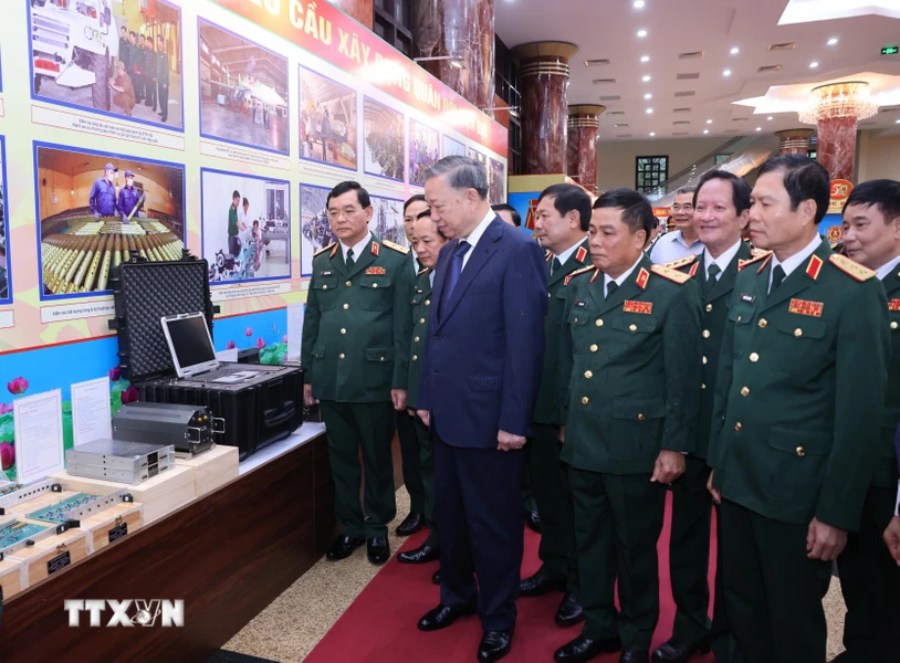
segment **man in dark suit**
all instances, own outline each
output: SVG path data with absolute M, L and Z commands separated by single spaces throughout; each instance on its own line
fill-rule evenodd
M 155 76 L 157 84 L 159 111 L 163 124 L 167 121 L 168 114 L 169 88 L 170 75 L 169 74 L 169 57 L 166 48 L 166 44 L 162 35 L 157 35 L 157 47 L 156 60 L 154 64 L 155 68 Z
M 711 624 L 708 614 L 710 594 L 708 577 L 712 503 L 706 487 L 709 471 L 706 463 L 715 383 L 723 334 L 730 307 L 731 296 L 740 263 L 751 258 L 750 248 L 740 240 L 749 212 L 751 187 L 743 179 L 727 171 L 711 170 L 701 178 L 694 195 L 694 223 L 704 248 L 699 256 L 692 255 L 666 264 L 688 274 L 699 284 L 701 296 L 701 406 L 696 447 L 693 453 L 686 457 L 686 472 L 673 486 L 672 520 L 669 558 L 672 593 L 677 607 L 672 636 L 653 653 L 655 663 L 683 663 L 696 653 L 708 650 L 712 643 L 718 662 L 728 663 L 730 643 L 721 590 L 721 573 L 716 574 L 715 616 Z
M 799 663 L 825 660 L 826 624 L 822 600 L 829 586 L 832 563 L 846 545 L 848 530 L 857 530 L 871 478 L 882 414 L 889 344 L 887 306 L 883 288 L 872 271 L 843 256 L 832 254 L 829 244 L 818 236 L 817 225 L 828 208 L 830 184 L 825 168 L 804 156 L 773 157 L 763 165 L 752 192 L 749 222 L 752 243 L 771 252 L 744 265 L 737 278 L 720 357 L 709 450 L 711 493 L 720 506 L 724 599 L 731 629 L 741 656 L 748 663 Z
M 343 530 L 326 554 L 327 560 L 342 560 L 366 542 L 368 559 L 374 564 L 383 564 L 390 556 L 386 527 L 396 513 L 391 448 L 395 424 L 394 411 L 405 408 L 411 316 L 410 294 L 414 277 L 409 267 L 408 249 L 376 237 L 367 226 L 374 213 L 368 192 L 353 180 L 337 184 L 325 199 L 331 229 L 338 241 L 319 251 L 314 257 L 303 328 L 302 361 L 308 370 L 305 376 L 304 401 L 309 406 L 318 400 L 327 431 L 330 464 L 335 487 L 335 515 Z M 365 472 L 364 507 L 360 504 L 361 480 L 360 449 Z
M 584 189 L 576 185 L 563 183 L 546 188 L 540 195 L 535 212 L 534 234 L 546 251 L 545 261 L 548 279 L 548 311 L 544 325 L 545 343 L 544 360 L 534 417 L 534 435 L 529 438 L 526 454 L 532 489 L 541 518 L 541 538 L 539 553 L 542 564 L 536 573 L 520 582 L 520 593 L 525 596 L 537 596 L 552 590 L 565 592 L 556 614 L 556 623 L 561 626 L 569 626 L 583 620 L 583 613 L 577 598 L 577 575 L 572 507 L 563 465 L 560 460 L 559 428 L 564 424 L 558 400 L 558 372 L 560 335 L 565 307 L 566 287 L 571 273 L 590 264 L 586 235 L 591 216 L 591 198 Z
M 654 263 L 643 253 L 654 218 L 647 198 L 630 189 L 614 189 L 603 194 L 595 203 L 589 230 L 590 253 L 595 269 L 575 275 L 568 289 L 560 362 L 560 395 L 567 410 L 562 460 L 566 462 L 573 504 L 580 596 L 586 617 L 581 635 L 556 650 L 554 657 L 559 663 L 583 663 L 603 652 L 621 650 L 621 663 L 648 663 L 652 635 L 659 617 L 659 592 L 657 542 L 663 523 L 666 487 L 685 471 L 684 453 L 692 451 L 700 397 L 699 320 L 698 286 L 685 274 Z M 621 610 L 617 613 L 613 598 L 616 579 Z
M 885 663 L 898 659 L 897 645 L 900 640 L 900 570 L 882 543 L 882 534 L 895 512 L 895 489 L 899 477 L 893 441 L 900 418 L 900 181 L 882 179 L 860 183 L 847 199 L 843 212 L 843 245 L 848 257 L 874 271 L 884 288 L 888 303 L 889 329 L 891 340 L 891 359 L 888 365 L 888 382 L 884 414 L 880 431 L 870 442 L 877 450 L 875 472 L 865 500 L 859 531 L 849 535 L 846 547 L 838 560 L 842 591 L 847 608 L 843 641 L 846 651 L 833 660 L 842 663 Z
M 441 565 L 441 603 L 419 619 L 418 628 L 427 631 L 448 627 L 457 617 L 478 611 L 484 632 L 478 648 L 478 660 L 492 662 L 508 654 L 516 618 L 516 598 L 523 547 L 521 516 L 521 486 L 525 439 L 529 435 L 543 352 L 543 323 L 547 294 L 543 255 L 537 243 L 497 218 L 487 199 L 488 183 L 484 166 L 469 157 L 451 156 L 440 160 L 426 171 L 425 194 L 438 229 L 453 240 L 441 251 L 436 276 L 417 406 L 420 416 L 434 435 L 436 504 Z

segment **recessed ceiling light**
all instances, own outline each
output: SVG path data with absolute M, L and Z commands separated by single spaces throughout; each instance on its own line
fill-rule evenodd
M 896 124 L 900 124 L 900 119 L 898 119 L 896 120 L 895 121 Z
M 649 135 L 650 137 L 654 137 L 656 134 L 656 132 L 650 132 Z
M 729 52 L 730 52 L 731 55 L 737 55 L 740 51 L 741 50 L 737 47 L 732 47 Z
M 832 37 L 826 41 L 828 46 L 832 46 L 836 45 L 839 41 L 838 37 Z
M 654 109 L 652 108 L 647 108 L 645 112 L 648 114 L 652 114 L 654 111 Z
M 644 55 L 642 56 L 641 56 L 640 60 L 642 63 L 646 63 L 649 62 L 650 58 L 650 56 L 648 55 Z
M 645 0 L 634 0 L 633 5 L 634 9 L 643 9 L 645 6 Z
M 638 38 L 642 38 L 646 37 L 648 33 L 646 29 L 641 29 L 637 31 L 636 35 Z
M 647 100 L 653 99 L 652 98 L 652 94 L 650 93 L 645 93 L 644 95 L 644 99 Z
M 759 127 L 756 127 L 755 131 L 757 132 L 761 132 L 762 128 L 762 127 L 757 126 Z
M 771 116 L 767 116 L 767 121 L 772 121 L 774 119 L 773 116 L 769 115 Z
M 649 75 L 645 75 L 642 77 L 642 81 L 645 82 L 645 83 L 650 81 L 651 80 L 651 76 Z
M 707 119 L 706 122 L 707 125 L 712 124 L 713 120 L 711 119 Z
M 703 132 L 703 134 L 709 134 L 709 130 L 708 129 L 704 129 Z
M 809 68 L 813 69 L 818 68 L 819 64 L 819 62 L 817 61 L 813 61 L 809 64 Z
M 728 77 L 731 76 L 732 72 L 731 69 L 724 69 L 723 71 L 723 75 L 724 77 Z

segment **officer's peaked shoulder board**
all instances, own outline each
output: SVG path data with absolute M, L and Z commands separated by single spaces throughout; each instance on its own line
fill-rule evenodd
M 405 255 L 409 253 L 409 248 L 400 245 L 395 243 L 388 240 L 382 240 L 381 243 L 386 247 Z
M 746 260 L 742 259 L 738 259 L 738 271 L 741 271 L 749 265 L 759 263 L 761 263 L 760 268 L 764 267 L 767 261 L 772 254 L 772 251 L 762 251 L 758 249 L 753 249 L 751 252 L 751 258 Z
M 690 275 L 670 268 L 664 265 L 658 264 L 651 265 L 651 271 L 655 274 L 675 283 L 679 284 L 683 284 L 692 279 Z
M 596 269 L 591 265 L 575 270 L 567 275 L 564 279 L 564 285 L 568 285 L 572 279 L 578 276 L 590 272 Z
M 326 246 L 322 248 L 315 252 L 314 257 L 324 253 L 334 248 L 336 248 L 337 244 L 337 242 L 333 242 L 333 243 Z
M 697 260 L 697 257 L 694 253 L 688 256 L 663 263 L 661 264 L 664 266 L 671 269 L 679 269 L 685 266 L 689 265 Z
M 420 276 L 429 272 L 430 268 L 429 267 L 425 267 L 418 272 L 417 271 L 417 276 Z
M 867 268 L 862 265 L 843 255 L 837 254 L 831 254 L 828 261 L 840 270 L 854 279 L 860 282 L 868 280 L 876 276 L 876 272 Z

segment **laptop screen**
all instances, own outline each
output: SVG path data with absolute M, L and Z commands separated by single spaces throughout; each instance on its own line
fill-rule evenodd
M 214 368 L 218 365 L 212 344 L 205 317 L 201 312 L 183 315 L 163 317 L 162 323 L 178 377 L 184 377 Z

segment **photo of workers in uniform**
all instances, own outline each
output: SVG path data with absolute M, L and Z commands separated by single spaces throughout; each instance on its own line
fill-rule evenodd
M 403 114 L 367 97 L 364 100 L 364 173 L 401 181 L 404 180 L 405 123 Z
M 427 168 L 440 159 L 439 150 L 439 135 L 438 131 L 428 126 L 410 119 L 409 128 L 409 183 L 418 186 L 424 186 L 425 179 L 424 174 Z
M 403 223 L 403 201 L 401 200 L 374 195 L 370 195 L 374 212 L 373 217 L 369 224 L 369 229 L 380 239 L 389 241 L 404 246 L 408 246 Z
M 109 277 L 115 267 L 137 255 L 149 261 L 167 261 L 181 258 L 184 247 L 184 167 L 177 164 L 35 143 L 37 209 L 40 237 L 40 262 L 42 278 L 42 299 L 103 293 L 109 291 Z
M 6 173 L 5 138 L 0 136 L 0 184 L 0 303 L 7 303 L 12 300 L 11 272 L 9 258 L 9 232 L 6 199 L 7 190 L 6 183 Z
M 289 153 L 288 82 L 288 59 L 247 40 L 240 36 L 202 19 L 198 19 L 200 102 L 200 135 L 246 146 L 285 154 Z
M 209 264 L 209 282 L 213 283 L 270 279 L 289 279 L 291 275 L 290 232 L 290 182 L 203 168 L 201 172 L 201 190 L 202 255 Z
M 454 139 L 447 135 L 443 135 L 442 146 L 442 157 L 453 156 L 457 155 L 462 156 L 466 156 L 466 148 L 464 144 Z
M 34 98 L 175 129 L 183 130 L 181 12 L 176 5 L 160 0 L 150 3 L 139 0 L 68 0 L 29 0 L 29 31 L 31 36 L 32 94 Z
M 300 107 L 300 158 L 356 170 L 358 138 L 357 121 L 357 94 L 353 89 L 300 66 L 299 73 Z
M 506 202 L 506 185 L 505 168 L 503 162 L 492 158 L 489 159 L 490 167 L 487 172 L 489 181 L 489 199 L 492 204 L 502 203 Z

